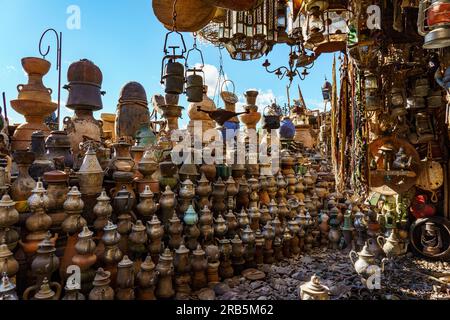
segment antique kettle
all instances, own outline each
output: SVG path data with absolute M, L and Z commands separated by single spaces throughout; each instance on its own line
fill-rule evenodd
M 316 275 L 311 276 L 311 281 L 304 284 L 300 286 L 299 290 L 300 300 L 329 300 L 329 293 L 330 289 L 320 283 L 320 278 Z
M 368 250 L 368 244 L 366 243 L 362 250 L 358 253 L 353 250 L 349 253 L 350 259 L 353 265 L 356 272 L 366 280 L 372 275 L 376 272 L 375 268 L 368 268 L 370 267 L 377 266 L 376 261 L 375 255 Z M 385 260 L 383 258 L 381 269 L 383 272 Z M 358 258 L 355 260 L 354 258 Z
M 406 253 L 408 248 L 407 245 L 403 246 L 402 242 L 401 242 L 398 237 L 397 232 L 394 228 L 391 233 L 389 237 L 387 239 L 383 236 L 379 236 L 377 239 L 378 244 L 380 245 L 388 258 L 392 258 L 393 257 L 402 255 Z
M 435 49 L 444 48 L 450 46 L 450 17 L 449 13 L 450 7 L 450 2 L 447 0 L 421 0 L 419 4 L 418 29 L 419 34 L 424 37 L 424 49 Z M 426 21 L 426 27 L 425 24 L 425 19 Z

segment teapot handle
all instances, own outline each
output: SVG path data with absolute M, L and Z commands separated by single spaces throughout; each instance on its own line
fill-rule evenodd
M 36 285 L 32 285 L 34 286 L 29 287 L 24 291 L 23 296 L 23 300 L 29 300 L 29 296 L 32 291 L 37 289 L 38 286 Z
M 382 248 L 384 245 L 386 240 L 385 239 L 383 236 L 378 236 L 377 238 L 377 242 L 380 247 Z
M 59 283 L 55 282 L 51 282 L 50 285 L 50 287 L 54 287 L 55 291 L 55 299 L 53 300 L 59 300 L 59 299 L 61 295 L 62 287 Z
M 385 266 L 389 260 L 387 259 L 389 258 L 383 258 L 381 262 L 381 271 L 384 272 Z
M 352 263 L 352 265 L 355 265 L 356 260 L 354 260 L 354 256 L 358 257 L 357 251 L 356 253 L 353 249 L 351 252 L 350 250 L 349 257 Z

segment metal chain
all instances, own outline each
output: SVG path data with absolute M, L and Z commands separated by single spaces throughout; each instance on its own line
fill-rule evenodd
M 216 101 L 216 97 L 217 97 L 217 101 L 216 106 L 219 107 L 220 103 L 220 94 L 221 82 L 222 78 L 225 82 L 225 75 L 223 65 L 223 60 L 222 51 L 223 47 L 221 46 L 219 46 L 219 72 L 218 79 L 215 90 L 214 91 L 213 101 Z
M 172 31 L 177 31 L 176 21 L 177 19 L 177 15 L 176 8 L 177 0 L 174 0 L 173 7 L 173 22 Z

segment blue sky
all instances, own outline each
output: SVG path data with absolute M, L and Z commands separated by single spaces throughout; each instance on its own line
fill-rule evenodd
M 17 98 L 16 85 L 26 83 L 27 79 L 22 69 L 21 58 L 31 56 L 39 57 L 38 43 L 42 32 L 51 27 L 63 32 L 62 85 L 67 83 L 66 73 L 70 63 L 83 58 L 90 59 L 100 67 L 104 75 L 103 89 L 108 93 L 103 97 L 104 108 L 101 112 L 115 112 L 120 90 L 123 85 L 129 81 L 137 81 L 143 84 L 150 100 L 152 95 L 164 93 L 159 81 L 164 37 L 166 31 L 153 14 L 151 0 L 5 0 L 0 0 L 0 40 L 2 44 L 0 51 L 0 92 L 5 91 L 7 95 L 8 116 L 11 122 L 18 123 L 23 122 L 23 117 L 12 110 L 8 101 Z M 262 92 L 258 103 L 261 109 L 275 97 L 280 104 L 286 102 L 286 90 L 287 80 L 280 81 L 274 75 L 266 73 L 262 65 L 264 58 L 250 62 L 233 61 L 224 50 L 224 69 L 227 77 L 235 82 L 237 94 L 242 98 L 242 93 L 251 88 L 256 88 Z M 326 74 L 331 79 L 333 54 L 320 56 L 306 81 L 294 81 L 291 98 L 297 98 L 297 83 L 301 86 L 303 94 L 309 108 L 314 109 L 322 106 L 321 88 Z M 217 81 L 216 69 L 219 64 L 218 48 L 202 45 L 207 71 L 207 83 L 214 86 Z M 51 44 L 52 50 L 46 59 L 52 61 L 52 69 L 44 79 L 44 84 L 54 90 L 53 100 L 57 100 L 56 89 L 57 85 L 56 56 L 56 47 L 53 35 L 49 34 L 43 45 Z M 286 45 L 279 45 L 268 55 L 273 67 L 287 64 L 288 50 Z M 70 15 L 66 9 L 71 5 L 77 5 L 81 11 L 81 28 L 77 30 L 69 30 L 66 23 Z M 62 90 L 62 116 L 70 116 L 72 111 L 64 107 L 67 96 L 66 90 Z M 192 46 L 192 35 L 184 34 L 188 47 Z M 181 104 L 187 108 L 187 102 L 181 98 Z M 185 124 L 186 115 L 180 124 Z

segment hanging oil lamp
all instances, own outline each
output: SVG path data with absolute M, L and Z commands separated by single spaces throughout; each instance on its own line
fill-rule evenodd
M 93 209 L 93 211 L 96 217 L 96 219 L 94 222 L 94 229 L 98 232 L 102 232 L 108 221 L 111 217 L 113 210 L 112 205 L 111 207 L 110 200 L 111 200 L 108 196 L 104 188 L 100 195 L 97 199 L 97 202 Z
M 264 257 L 264 263 L 269 264 L 275 263 L 274 262 L 274 252 L 272 246 L 273 246 L 273 242 L 275 238 L 275 233 L 272 226 L 270 222 L 267 222 L 263 229 L 263 233 L 262 234 L 265 240 L 264 245 L 263 253 Z
M 114 300 L 114 290 L 110 287 L 111 279 L 111 272 L 105 270 L 101 268 L 99 268 L 96 273 L 95 277 L 93 281 L 93 288 L 89 294 L 89 300 L 99 301 L 97 300 L 105 301 Z
M 171 250 L 178 249 L 181 244 L 183 241 L 183 228 L 181 220 L 178 217 L 174 211 L 173 217 L 169 220 L 169 226 L 168 230 L 169 234 L 169 247 Z
M 200 180 L 199 179 L 198 184 L 196 190 L 196 194 L 199 198 L 197 202 L 197 206 L 201 209 L 207 206 L 211 209 L 211 204 L 209 200 L 209 197 L 212 192 L 212 188 L 210 183 L 205 174 L 203 173 Z
M 195 196 L 195 192 L 194 185 L 191 180 L 187 179 L 181 183 L 181 187 L 178 195 L 180 199 L 180 201 L 178 207 L 178 212 L 181 214 L 185 213 L 191 204 L 193 199 Z
M 158 259 L 163 249 L 163 244 L 162 240 L 164 235 L 164 226 L 161 225 L 161 222 L 155 214 L 151 221 L 147 222 L 147 232 L 149 241 L 149 245 L 148 250 L 153 259 L 155 263 L 158 263 Z
M 24 213 L 29 211 L 27 200 L 31 195 L 33 190 L 36 185 L 36 181 L 30 176 L 28 171 L 35 158 L 34 153 L 27 151 L 18 150 L 13 153 L 13 158 L 18 167 L 18 171 L 19 171 L 17 179 L 12 183 L 11 188 L 11 195 L 12 199 L 16 202 L 16 208 L 20 213 Z
M 3 272 L 2 279 L 2 281 L 0 285 L 0 301 L 18 301 L 19 299 L 16 292 L 16 287 L 13 282 L 11 282 L 6 272 Z
M 192 286 L 193 290 L 199 290 L 207 286 L 207 279 L 206 272 L 208 265 L 207 260 L 205 256 L 205 251 L 198 245 L 197 249 L 193 251 L 193 256 L 191 264 L 193 273 L 192 278 Z
M 19 214 L 15 207 L 16 202 L 12 201 L 9 195 L 5 193 L 0 201 L 0 239 L 3 239 L 10 250 L 14 250 L 17 244 L 20 237 L 16 230 L 11 227 L 19 222 Z
M 190 272 L 191 268 L 190 264 L 189 255 L 190 251 L 182 243 L 175 252 L 174 263 L 175 279 L 175 283 L 176 299 L 181 300 L 185 299 L 191 294 L 191 290 L 190 286 L 191 278 Z
M 158 278 L 158 274 L 155 270 L 155 265 L 152 260 L 151 256 L 147 256 L 144 262 L 141 264 L 140 269 L 136 277 L 138 287 L 136 292 L 136 296 L 137 300 L 156 300 L 155 294 L 154 292 L 155 288 Z
M 105 226 L 102 238 L 102 241 L 105 247 L 105 249 L 103 253 L 102 260 L 105 265 L 106 270 L 110 272 L 114 284 L 116 278 L 117 272 L 117 263 L 122 260 L 123 254 L 119 248 L 119 244 L 121 236 L 117 231 L 117 226 L 110 221 L 109 220 L 106 226 Z
M 204 65 L 203 53 L 197 46 L 197 38 L 195 33 L 194 36 L 194 41 L 193 48 L 187 52 L 186 60 L 185 64 L 186 70 L 185 78 L 186 78 L 186 92 L 188 102 L 202 102 L 203 94 L 204 79 L 205 75 L 203 71 Z M 201 64 L 197 69 L 197 64 L 195 67 L 191 68 L 188 67 L 188 63 L 190 54 L 195 51 L 198 52 L 201 58 Z M 199 74 L 203 74 L 203 76 Z
M 239 226 L 239 223 L 235 215 L 232 210 L 229 210 L 225 217 L 227 228 L 227 238 L 229 239 L 233 239 L 236 234 L 237 234 Z
M 212 242 L 214 238 L 213 216 L 211 212 L 207 206 L 205 206 L 201 212 L 201 213 L 199 221 L 200 229 L 202 241 L 203 244 L 208 244 Z
M 158 263 L 156 267 L 156 271 L 158 274 L 158 279 L 157 286 L 155 294 L 157 298 L 163 299 L 167 299 L 172 298 L 175 294 L 173 287 L 173 277 L 174 273 L 173 258 L 171 253 L 169 249 L 167 248 L 160 257 Z
M 231 257 L 232 255 L 232 265 L 234 270 L 234 274 L 236 275 L 240 275 L 243 270 L 244 270 L 245 260 L 244 256 L 245 250 L 243 242 L 238 235 L 234 235 L 236 236 L 231 240 L 232 248 Z

